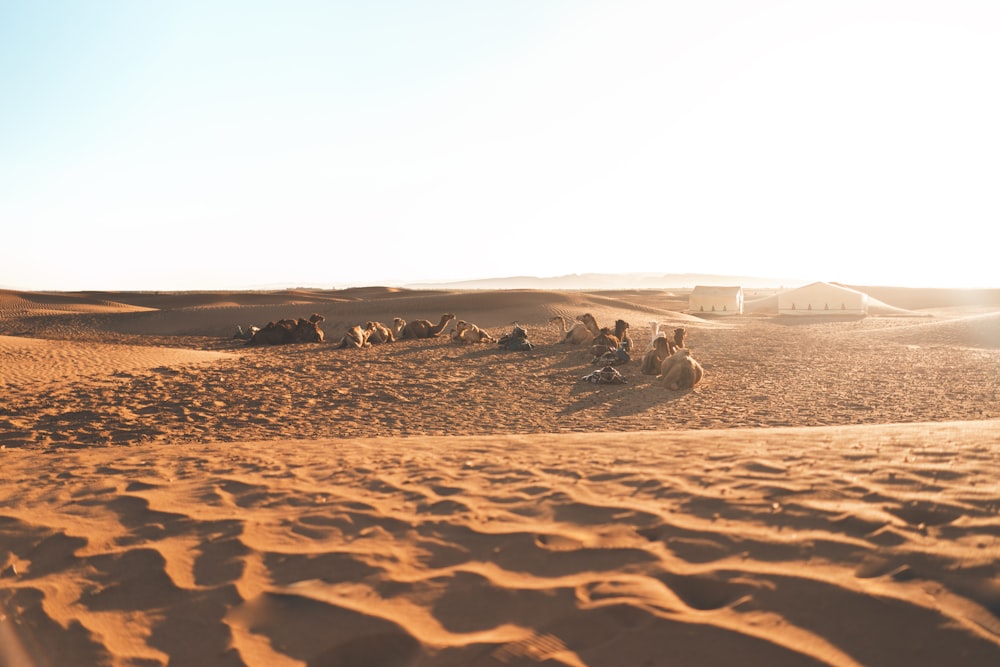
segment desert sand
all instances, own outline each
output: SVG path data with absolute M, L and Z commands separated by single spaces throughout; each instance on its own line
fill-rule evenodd
M 0 667 L 47 665 L 463 666 L 494 665 L 632 666 L 651 665 L 1000 665 L 1000 294 L 872 288 L 873 310 L 866 318 L 777 317 L 766 292 L 750 292 L 743 317 L 698 318 L 686 313 L 686 295 L 681 291 L 408 290 L 374 287 L 362 289 L 179 293 L 0 293 Z M 514 353 L 490 343 L 457 346 L 446 336 L 349 350 L 336 347 L 346 327 L 372 320 L 437 320 L 447 312 L 499 335 L 520 324 L 535 348 Z M 572 320 L 586 311 L 607 327 L 626 319 L 638 350 L 619 368 L 627 383 L 601 386 L 581 379 L 595 369 L 587 349 L 561 344 L 554 314 Z M 638 370 L 651 338 L 650 321 L 688 329 L 687 345 L 706 371 L 694 390 L 671 391 Z M 325 342 L 254 348 L 232 337 L 234 327 L 322 314 Z

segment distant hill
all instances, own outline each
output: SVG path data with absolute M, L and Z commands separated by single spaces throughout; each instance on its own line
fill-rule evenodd
M 411 289 L 514 289 L 591 290 L 650 289 L 673 289 L 692 288 L 697 285 L 724 286 L 740 286 L 745 289 L 790 288 L 806 285 L 809 281 L 799 279 L 701 274 L 665 274 L 643 273 L 613 274 L 587 273 L 542 278 L 530 276 L 517 276 L 437 283 L 414 283 L 405 285 Z

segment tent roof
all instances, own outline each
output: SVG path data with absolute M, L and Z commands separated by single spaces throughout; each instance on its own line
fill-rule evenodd
M 741 286 L 711 286 L 697 285 L 692 289 L 692 294 L 707 295 L 735 295 L 742 291 Z
M 851 294 L 856 296 L 869 297 L 866 293 L 836 284 L 823 282 L 815 282 L 785 292 L 784 295 L 793 294 L 797 292 L 812 292 L 820 288 L 825 290 Z

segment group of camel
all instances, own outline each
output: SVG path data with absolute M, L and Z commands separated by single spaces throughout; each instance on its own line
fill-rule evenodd
M 410 340 L 420 338 L 437 338 L 455 318 L 454 313 L 445 313 L 436 325 L 429 320 L 415 320 L 408 322 L 400 317 L 393 319 L 391 328 L 380 322 L 367 322 L 363 325 L 357 324 L 349 328 L 340 341 L 339 348 L 352 347 L 360 349 L 368 346 L 394 342 L 398 340 Z M 451 331 L 451 340 L 455 343 L 495 343 L 497 339 L 490 335 L 485 329 L 464 320 L 457 320 Z
M 686 329 L 674 328 L 671 338 L 661 332 L 658 322 L 650 322 L 653 329 L 652 348 L 645 353 L 640 369 L 643 374 L 656 375 L 663 386 L 673 390 L 693 388 L 704 376 L 704 370 L 685 346 Z M 616 364 L 628 359 L 634 345 L 627 321 L 618 318 L 614 328 L 600 327 L 592 314 L 584 312 L 570 329 L 560 314 L 552 318 L 551 323 L 559 325 L 562 336 L 559 343 L 590 347 L 594 363 Z M 401 340 L 437 338 L 455 318 L 454 313 L 444 313 L 437 324 L 425 319 L 407 321 L 397 316 L 390 327 L 377 320 L 350 326 L 338 343 L 337 348 L 362 348 Z M 264 328 L 251 327 L 247 345 L 272 345 L 302 342 L 324 342 L 325 336 L 318 324 L 326 319 L 317 313 L 308 318 L 286 319 L 268 323 Z M 450 333 L 451 340 L 458 344 L 497 342 L 496 338 L 477 325 L 458 319 Z
M 437 324 L 423 318 L 408 322 L 401 318 L 394 318 L 392 327 L 377 321 L 370 321 L 348 327 L 338 344 L 337 348 L 363 348 L 371 345 L 389 343 L 399 340 L 437 338 L 455 318 L 455 314 L 445 313 Z M 325 342 L 325 334 L 318 324 L 326 319 L 320 314 L 313 314 L 309 318 L 285 319 L 270 322 L 263 327 L 252 326 L 245 330 L 238 326 L 235 338 L 245 339 L 250 346 L 313 342 Z M 495 338 L 479 326 L 459 319 L 451 331 L 451 339 L 457 343 L 497 342 Z
M 614 330 L 608 327 L 600 327 L 591 313 L 585 313 L 577 317 L 577 321 L 572 328 L 567 329 L 565 319 L 558 315 L 549 321 L 560 326 L 563 336 L 559 343 L 577 345 L 588 344 L 595 357 L 595 361 L 610 349 L 617 349 L 622 346 L 626 351 L 630 351 L 635 347 L 629 332 L 629 325 L 625 320 L 617 319 Z
M 435 338 L 440 336 L 450 322 L 456 319 L 453 313 L 444 313 L 437 325 L 424 318 L 408 322 L 400 317 L 394 318 L 392 327 L 376 321 L 369 321 L 362 325 L 358 324 L 348 328 L 337 347 L 342 348 L 355 348 L 359 349 L 374 345 L 394 342 L 398 340 Z M 451 331 L 452 342 L 461 343 L 497 342 L 490 334 L 475 324 L 458 319 Z
M 245 332 L 241 327 L 237 327 L 237 333 L 234 337 L 246 339 L 249 346 L 264 345 L 275 345 L 306 342 L 324 342 L 325 336 L 318 323 L 325 319 L 322 315 L 314 314 L 310 318 L 283 319 L 276 322 L 272 321 L 262 328 L 251 326 Z
M 660 333 L 658 323 L 651 322 L 653 334 L 652 347 L 645 355 L 640 371 L 644 374 L 657 375 L 662 385 L 672 390 L 693 388 L 704 377 L 704 369 L 685 346 L 686 330 L 681 327 L 674 329 L 672 338 Z
M 661 332 L 659 322 L 651 322 L 653 334 L 652 348 L 645 353 L 639 372 L 648 375 L 656 375 L 663 386 L 673 390 L 693 388 L 704 376 L 704 369 L 685 346 L 686 330 L 680 327 L 673 330 L 671 338 Z M 627 353 L 635 348 L 629 332 L 629 324 L 623 320 L 617 320 L 614 331 L 607 327 L 600 327 L 592 314 L 586 313 L 577 317 L 577 321 L 572 328 L 567 328 L 565 319 L 558 315 L 552 318 L 551 323 L 559 325 L 562 333 L 561 344 L 590 345 L 590 350 L 594 355 L 594 363 L 601 361 L 614 364 L 614 351 L 623 350 Z

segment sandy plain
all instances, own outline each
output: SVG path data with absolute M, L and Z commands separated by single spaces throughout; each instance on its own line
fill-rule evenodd
M 588 665 L 996 665 L 1000 654 L 1000 292 L 865 288 L 876 300 L 869 318 L 777 317 L 771 293 L 751 291 L 743 317 L 701 318 L 687 314 L 684 291 L 405 290 L 376 287 L 333 291 L 158 293 L 0 293 L 0 665 Z M 694 390 L 672 392 L 638 371 L 638 358 L 619 367 L 627 383 L 596 386 L 581 379 L 595 368 L 586 349 L 561 344 L 555 314 L 571 320 L 588 311 L 603 325 L 625 318 L 640 351 L 649 345 L 651 320 L 682 327 L 707 376 Z M 520 323 L 535 349 L 511 353 L 492 344 L 456 345 L 445 336 L 350 350 L 335 346 L 346 327 L 371 320 L 438 318 L 449 312 L 499 335 Z M 253 348 L 232 337 L 233 328 L 321 313 L 326 342 Z

